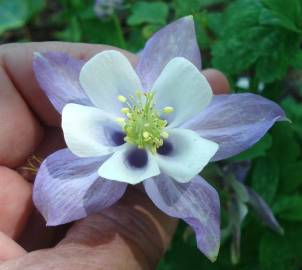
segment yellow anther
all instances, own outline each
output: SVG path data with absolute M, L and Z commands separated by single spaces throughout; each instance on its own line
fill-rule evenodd
M 124 103 L 128 100 L 127 99 L 125 96 L 121 95 L 120 94 L 117 98 L 120 102 Z
M 121 117 L 119 117 L 115 119 L 117 123 L 118 122 L 119 124 L 123 124 L 122 125 L 126 123 L 125 119 Z
M 146 140 L 147 139 L 150 137 L 150 133 L 146 131 L 143 132 L 143 136 Z
M 161 134 L 161 136 L 165 139 L 167 139 L 169 137 L 169 133 L 165 131 L 164 130 Z
M 125 107 L 124 106 L 121 110 L 122 113 L 124 114 L 128 114 L 130 110 L 129 108 Z
M 169 114 L 173 112 L 174 112 L 174 108 L 170 106 L 166 106 L 163 110 L 164 113 Z

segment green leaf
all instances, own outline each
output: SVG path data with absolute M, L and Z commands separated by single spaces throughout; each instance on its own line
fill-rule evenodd
M 198 12 L 203 8 L 210 7 L 208 6 L 224 3 L 222 2 L 227 2 L 227 0 L 192 0 L 188 1 L 180 0 L 174 0 L 173 3 L 176 14 L 176 17 L 180 17 L 194 14 Z
M 299 50 L 293 58 L 291 62 L 291 66 L 292 65 L 294 69 L 302 69 L 302 52 L 300 49 L 300 52 Z
M 197 248 L 194 234 L 189 232 L 186 225 L 182 221 L 177 229 L 176 234 L 170 247 L 168 251 L 165 255 L 157 269 L 158 270 L 167 270 L 202 269 L 212 270 L 231 269 L 231 262 L 230 262 L 228 249 L 224 248 L 220 253 L 218 259 L 215 263 L 210 262 Z
M 290 20 L 288 18 L 284 17 L 283 18 L 279 16 L 274 12 L 268 9 L 263 9 L 263 11 L 261 12 L 259 20 L 260 24 L 267 25 L 278 26 L 283 27 L 289 30 L 299 33 L 301 33 L 301 30 L 297 28 L 295 24 Z
M 276 25 L 280 26 L 292 31 L 296 32 L 301 33 L 301 29 L 302 3 L 300 0 L 291 0 L 289 5 L 288 1 L 280 0 L 261 0 L 267 8 L 267 10 L 265 10 L 263 18 L 260 17 L 260 23 L 262 19 L 262 21 L 269 24 Z
M 236 156 L 231 158 L 230 160 L 235 161 L 249 160 L 252 159 L 259 157 L 265 156 L 267 151 L 272 145 L 272 137 L 270 134 L 266 134 L 263 138 L 252 147 Z
M 60 39 L 60 40 L 72 42 L 80 42 L 81 40 L 82 33 L 81 29 L 80 24 L 77 17 L 74 16 L 70 18 L 69 24 L 65 30 L 56 33 L 56 37 Z
M 260 22 L 261 15 L 267 9 L 260 0 L 240 0 L 233 3 L 224 14 L 223 20 L 224 24 L 221 28 L 221 36 L 217 43 L 214 44 L 212 52 L 213 56 L 212 62 L 214 67 L 218 68 L 230 75 L 236 74 L 253 69 L 256 71 L 256 76 L 259 81 L 270 82 L 280 79 L 286 74 L 288 69 L 293 61 L 293 57 L 295 57 L 300 50 L 301 36 L 294 32 L 284 28 L 277 27 L 274 25 L 266 25 Z
M 128 36 L 127 45 L 128 50 L 135 53 L 139 51 L 144 47 L 146 40 L 143 36 L 141 29 L 135 28 L 133 28 L 131 32 Z
M 272 30 L 274 29 L 267 28 L 268 31 L 265 32 L 265 36 L 258 45 L 257 48 L 259 51 L 259 56 L 256 63 L 256 75 L 260 81 L 271 82 L 278 79 L 282 78 L 286 74 L 288 69 L 292 62 L 292 58 L 296 56 L 297 52 L 300 51 L 300 47 L 301 37 L 293 32 L 283 31 L 278 29 Z
M 194 15 L 194 19 L 196 31 L 196 35 L 199 47 L 202 49 L 208 48 L 210 45 L 210 41 L 211 43 L 208 33 L 208 29 L 207 22 L 206 13 L 202 12 L 204 13 L 198 13 Z
M 287 116 L 292 122 L 290 126 L 294 132 L 295 131 L 302 140 L 302 108 L 301 103 L 296 101 L 293 97 L 288 97 L 282 101 L 282 107 L 285 109 Z M 300 75 L 301 77 L 301 73 L 300 72 L 295 76 L 299 79 L 295 80 L 297 81 L 291 80 L 291 83 L 295 84 L 293 86 L 298 89 L 302 89 L 302 84 L 299 78 Z M 302 58 L 301 59 L 301 64 L 302 62 Z M 302 53 L 301 56 L 302 57 Z
M 86 20 L 82 21 L 81 25 L 82 33 L 82 42 L 98 43 L 110 45 L 115 46 L 121 48 L 125 48 L 125 43 L 123 35 L 121 31 L 119 22 L 117 18 L 113 17 L 109 20 L 101 21 L 96 18 L 91 20 Z
M 285 193 L 292 193 L 302 186 L 302 161 L 298 161 L 293 163 L 287 164 L 281 167 L 281 177 L 280 175 L 281 181 L 281 188 L 284 194 Z
M 263 270 L 290 270 L 299 269 L 302 263 L 302 231 L 301 227 L 297 224 L 293 226 L 285 228 L 285 236 L 283 237 L 276 234 L 270 233 L 266 233 L 262 239 L 261 238 L 259 253 L 259 258 L 261 266 L 260 269 Z
M 46 4 L 45 0 L 0 0 L 0 35 L 6 31 L 21 27 L 30 19 L 37 14 L 44 8 L 45 8 Z
M 127 21 L 128 24 L 132 26 L 135 25 L 139 25 L 145 23 L 156 24 L 160 24 L 162 25 L 166 23 L 166 19 L 168 14 L 168 7 L 166 3 L 162 2 L 137 2 L 132 6 L 131 10 L 132 14 L 130 16 Z
M 188 1 L 178 0 L 174 0 L 173 2 L 176 14 L 176 17 L 180 17 L 193 14 L 199 11 L 201 7 L 203 1 L 201 0 L 192 0 Z
M 4 33 L 5 31 L 21 27 L 26 23 L 26 20 L 28 16 L 28 6 L 26 1 L 22 0 L 0 0 L 0 34 Z
M 253 189 L 261 195 L 265 201 L 267 201 L 270 205 L 274 198 L 278 188 L 279 178 L 279 172 L 278 165 L 275 159 L 265 158 L 258 158 L 255 163 L 252 172 L 252 185 Z
M 282 167 L 286 164 L 290 164 L 296 162 L 301 153 L 300 147 L 296 139 L 295 135 L 294 130 L 291 124 L 287 122 L 279 123 L 272 128 L 271 133 L 273 137 L 273 145 L 269 152 L 270 152 L 270 156 L 275 158 L 278 162 L 279 166 Z
M 218 36 L 221 30 L 221 26 L 223 23 L 223 16 L 221 12 L 212 12 L 210 13 L 206 13 L 206 19 L 207 25 L 210 31 L 214 34 Z
M 26 0 L 28 4 L 28 8 L 29 12 L 28 16 L 31 17 L 36 15 L 43 10 L 46 6 L 46 0 Z
M 154 33 L 158 31 L 161 27 L 160 25 L 156 25 L 148 24 L 150 25 L 145 25 L 147 26 L 143 27 L 142 33 L 144 38 L 147 39 L 151 37 Z
M 289 195 L 291 196 L 287 196 L 279 197 L 273 207 L 274 212 L 277 216 L 286 220 L 295 221 L 302 221 L 302 210 L 301 212 L 302 206 L 302 194 L 301 196 L 295 195 Z

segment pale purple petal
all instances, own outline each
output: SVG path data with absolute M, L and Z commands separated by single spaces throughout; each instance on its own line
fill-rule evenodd
M 105 208 L 110 206 L 120 199 L 126 189 L 127 184 L 106 180 L 98 176 L 97 171 L 104 161 L 105 158 L 80 158 L 75 156 L 67 149 L 62 149 L 49 156 L 41 165 L 35 180 L 33 194 L 33 198 L 35 205 L 47 221 L 47 226 L 53 226 L 70 222 L 86 217 L 88 214 L 98 212 Z
M 160 74 L 165 65 L 172 59 L 176 57 L 184 57 L 195 65 L 199 69 L 201 69 L 201 60 L 200 53 L 196 38 L 193 16 L 187 16 L 176 21 L 163 28 L 152 36 L 146 44 L 144 49 L 140 55 L 136 70 L 141 79 L 145 90 L 150 90 L 154 82 Z
M 60 113 L 65 105 L 68 103 L 74 103 L 93 106 L 92 104 L 82 88 L 81 87 L 79 81 L 79 74 L 84 62 L 70 57 L 68 54 L 59 52 L 50 52 L 46 53 L 35 53 L 33 60 L 33 69 L 37 80 L 41 88 L 49 99 L 56 110 Z
M 198 247 L 210 260 L 214 261 L 218 254 L 220 242 L 220 207 L 219 196 L 215 189 L 199 176 L 194 177 L 191 182 L 184 184 L 179 183 L 167 176 L 162 175 L 149 179 L 144 182 L 145 189 L 147 193 L 156 206 L 168 215 L 174 217 L 182 219 L 192 227 L 196 234 L 197 243 Z
M 281 234 L 283 234 L 283 229 L 278 222 L 274 216 L 271 209 L 270 208 L 260 195 L 258 194 L 250 188 L 247 188 L 249 195 L 249 203 L 251 204 L 253 208 L 264 223 L 273 230 Z
M 213 159 L 215 161 L 228 158 L 241 152 L 247 149 L 257 142 L 272 126 L 277 121 L 285 120 L 285 113 L 279 105 L 267 99 L 260 96 L 248 93 L 244 94 L 220 95 L 214 96 L 210 105 L 198 115 L 183 125 L 182 127 L 194 130 L 202 137 L 206 138 L 219 144 L 219 149 Z

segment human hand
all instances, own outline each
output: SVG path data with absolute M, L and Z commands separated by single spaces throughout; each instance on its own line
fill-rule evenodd
M 38 86 L 32 70 L 32 60 L 33 52 L 59 51 L 67 53 L 76 58 L 88 60 L 91 56 L 109 47 L 99 45 L 77 44 L 55 42 L 37 43 L 2 45 L 0 49 L 0 124 L 2 128 L 0 138 L 0 254 L 0 270 L 27 269 L 83 269 L 87 270 L 102 269 L 154 269 L 170 241 L 178 221 L 168 217 L 155 207 L 151 201 L 139 189 L 129 188 L 125 196 L 118 203 L 99 214 L 90 216 L 69 226 L 61 226 L 54 228 L 46 228 L 44 220 L 33 208 L 31 197 L 33 176 L 20 169 L 33 154 L 38 157 L 43 158 L 58 149 L 64 147 L 64 142 L 60 126 L 60 117 Z M 229 87 L 226 79 L 219 71 L 205 69 L 204 73 L 216 94 L 227 92 Z M 124 52 L 134 65 L 136 61 L 136 57 L 130 53 Z

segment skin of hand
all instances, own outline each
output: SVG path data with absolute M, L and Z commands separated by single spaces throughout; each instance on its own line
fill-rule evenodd
M 151 201 L 139 188 L 129 188 L 126 194 L 118 203 L 99 214 L 93 215 L 72 224 L 60 226 L 53 228 L 46 228 L 44 220 L 34 208 L 32 202 L 32 185 L 33 175 L 28 175 L 18 169 L 25 164 L 28 157 L 34 154 L 39 157 L 44 158 L 51 153 L 65 146 L 60 126 L 60 117 L 39 87 L 35 79 L 32 67 L 33 52 L 61 51 L 79 59 L 87 60 L 95 54 L 112 47 L 98 45 L 65 43 L 61 42 L 43 42 L 39 43 L 9 44 L 0 45 L 0 188 L 0 270 L 55 269 L 65 270 L 69 269 L 78 270 L 114 269 L 137 270 L 154 269 L 168 246 L 175 230 L 178 221 L 169 217 L 155 207 Z M 215 94 L 228 93 L 229 85 L 224 75 L 217 70 L 209 69 L 203 71 Z M 136 64 L 136 55 L 123 51 L 132 63 Z

